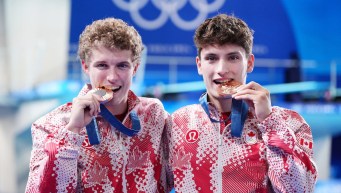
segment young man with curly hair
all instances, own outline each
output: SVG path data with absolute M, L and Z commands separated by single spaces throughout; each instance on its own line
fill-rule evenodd
M 32 128 L 33 147 L 30 164 L 30 172 L 26 192 L 154 192 L 170 192 L 170 187 L 167 181 L 167 153 L 165 133 L 170 123 L 170 117 L 159 100 L 155 99 L 136 96 L 130 89 L 133 77 L 138 69 L 143 49 L 141 37 L 135 29 L 119 19 L 109 18 L 98 20 L 87 26 L 80 36 L 78 53 L 80 58 L 83 71 L 89 77 L 90 83 L 85 85 L 73 102 L 62 105 L 33 123 Z

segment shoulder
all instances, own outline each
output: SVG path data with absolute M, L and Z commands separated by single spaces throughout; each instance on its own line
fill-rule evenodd
M 157 108 L 164 109 L 164 107 L 162 103 L 159 99 L 155 98 L 143 97 L 138 97 L 140 101 L 140 105 L 147 107 L 155 107 Z
M 46 129 L 45 127 L 52 128 L 56 128 L 61 126 L 65 126 L 68 123 L 70 114 L 71 112 L 72 103 L 67 103 L 57 107 L 51 111 L 41 117 L 34 122 L 33 125 L 36 128 L 43 127 Z
M 305 121 L 303 117 L 297 112 L 293 110 L 281 107 L 275 106 L 273 106 L 272 109 L 272 115 L 276 115 L 271 117 L 276 117 L 282 119 L 290 121 L 291 120 L 295 121 L 304 122 L 305 124 Z
M 137 110 L 139 114 L 150 114 L 159 115 L 163 117 L 165 117 L 169 116 L 169 114 L 165 109 L 162 103 L 159 99 L 155 98 L 142 97 L 138 97 L 139 101 L 138 105 Z
M 151 104 L 157 104 L 162 105 L 162 103 L 158 98 L 144 97 L 138 97 L 140 101 L 141 102 Z

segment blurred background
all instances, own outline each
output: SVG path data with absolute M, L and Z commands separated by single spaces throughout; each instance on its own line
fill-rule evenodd
M 319 172 L 315 193 L 330 193 L 341 192 L 341 153 L 339 149 L 341 144 L 341 1 L 337 0 L 222 0 L 137 0 L 0 0 L 0 193 L 19 193 L 24 191 L 28 175 L 30 154 L 32 142 L 30 128 L 33 121 L 63 103 L 72 100 L 85 82 L 77 55 L 78 38 L 84 27 L 95 20 L 110 17 L 120 18 L 136 28 L 140 33 L 146 48 L 142 64 L 134 81 L 133 90 L 139 95 L 160 98 L 170 113 L 183 105 L 197 103 L 200 95 L 204 90 L 202 79 L 197 73 L 195 62 L 196 51 L 193 41 L 194 30 L 205 18 L 214 16 L 218 13 L 228 13 L 244 19 L 255 32 L 254 47 L 253 52 L 256 58 L 255 71 L 248 76 L 248 81 L 254 80 L 270 90 L 273 105 L 283 106 L 299 112 L 311 126 L 313 132 L 315 157 Z

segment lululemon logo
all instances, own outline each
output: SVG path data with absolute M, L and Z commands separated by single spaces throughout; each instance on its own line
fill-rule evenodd
M 129 12 L 131 17 L 136 24 L 143 28 L 150 30 L 154 30 L 159 28 L 163 26 L 167 21 L 170 18 L 173 23 L 179 28 L 185 30 L 192 30 L 199 26 L 201 22 L 205 20 L 210 12 L 214 12 L 219 10 L 224 4 L 225 0 L 216 0 L 210 3 L 207 2 L 207 0 L 150 0 L 154 7 L 161 11 L 157 18 L 150 20 L 145 19 L 140 13 L 140 10 L 148 4 L 149 0 L 131 0 L 127 1 L 123 0 L 112 0 L 115 5 L 121 9 Z M 188 21 L 183 19 L 179 14 L 179 12 L 188 2 L 198 12 L 197 16 L 193 19 Z
M 193 143 L 197 141 L 199 137 L 199 134 L 197 130 L 191 130 L 187 132 L 186 137 L 186 141 L 189 143 Z

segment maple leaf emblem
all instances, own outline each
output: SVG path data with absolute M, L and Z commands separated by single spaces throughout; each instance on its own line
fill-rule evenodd
M 243 136 L 243 138 L 246 143 L 252 145 L 250 144 L 254 144 L 257 143 L 258 139 L 257 138 L 257 131 L 252 129 L 248 129 L 248 131 L 246 131 L 246 135 Z
M 96 161 L 93 167 L 93 168 L 90 169 L 88 173 L 89 176 L 87 181 L 89 184 L 89 186 L 92 186 L 97 184 L 101 184 L 101 182 L 105 181 L 107 175 L 108 169 L 107 167 L 101 167 L 101 165 Z
M 151 152 L 144 152 L 144 153 L 137 148 L 139 147 L 135 147 L 132 153 L 131 154 L 127 167 L 128 169 L 127 173 L 129 174 L 137 169 L 143 169 L 144 167 L 148 167 L 149 163 L 148 160 L 150 153 Z
M 254 137 L 255 135 L 256 134 L 252 131 L 251 130 L 248 134 L 249 137 Z
M 184 167 L 187 168 L 190 164 L 190 160 L 192 155 L 190 153 L 188 154 L 185 153 L 184 147 L 181 147 L 175 154 L 173 158 L 173 164 L 172 164 L 174 168 L 180 169 Z

